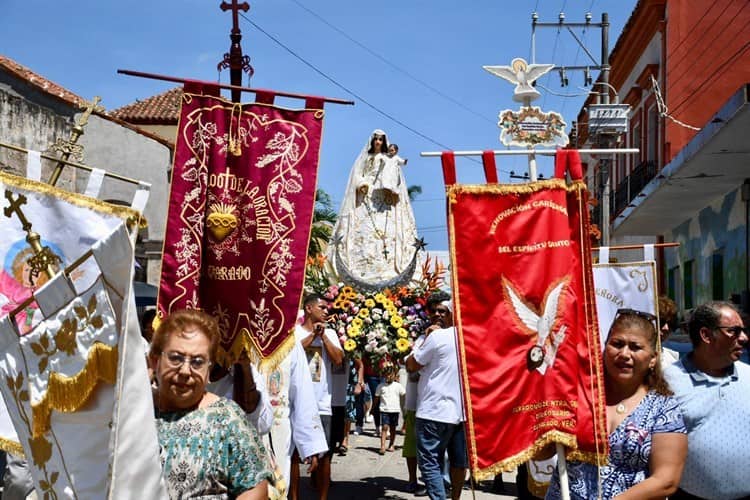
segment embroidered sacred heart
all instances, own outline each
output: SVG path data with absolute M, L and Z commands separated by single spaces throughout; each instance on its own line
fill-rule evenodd
M 235 205 L 229 205 L 222 203 L 212 204 L 209 209 L 210 213 L 207 217 L 206 225 L 211 235 L 216 241 L 221 242 L 225 240 L 238 226 L 238 219 L 233 213 L 235 209 Z

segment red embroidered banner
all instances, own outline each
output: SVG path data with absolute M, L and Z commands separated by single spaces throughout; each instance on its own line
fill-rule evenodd
M 451 252 L 453 256 L 453 284 L 457 307 L 458 338 L 465 401 L 470 464 L 477 479 L 512 469 L 533 456 L 544 445 L 555 442 L 564 444 L 570 452 L 568 457 L 588 461 L 606 460 L 607 444 L 599 343 L 591 270 L 585 185 L 580 180 L 568 185 L 564 181 L 556 179 L 524 184 L 471 186 L 448 186 L 448 212 Z
M 214 95 L 191 93 L 187 87 L 184 93 L 174 161 L 158 303 L 160 316 L 180 308 L 200 308 L 214 315 L 219 323 L 221 334 L 219 362 L 225 365 L 234 363 L 242 351 L 268 360 L 284 345 L 294 324 L 302 291 L 306 255 L 313 210 L 323 114 L 323 109 L 288 110 L 265 104 L 233 104 Z

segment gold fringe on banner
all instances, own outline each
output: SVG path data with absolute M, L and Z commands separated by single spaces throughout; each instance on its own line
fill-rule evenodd
M 95 343 L 90 350 L 85 367 L 77 374 L 71 377 L 54 372 L 50 374 L 46 393 L 39 402 L 32 404 L 32 436 L 36 438 L 50 430 L 50 416 L 53 409 L 67 413 L 76 412 L 86 404 L 100 380 L 111 384 L 115 384 L 118 361 L 118 351 L 117 346 L 111 347 L 101 343 Z
M 459 291 L 458 274 L 456 271 L 458 268 L 456 257 L 455 238 L 449 237 L 449 256 L 451 260 L 450 268 L 454 270 L 451 274 L 451 288 L 456 291 L 453 295 L 455 315 L 454 315 L 457 337 L 459 360 L 459 373 L 462 378 L 462 403 L 464 407 L 466 415 L 465 429 L 467 434 L 469 458 L 471 464 L 472 474 L 475 474 L 477 461 L 475 429 L 473 417 L 473 409 L 469 390 L 470 382 L 467 365 L 466 352 L 463 330 L 463 322 L 461 316 L 462 309 Z M 453 210 L 449 210 L 448 216 L 449 234 L 455 235 L 455 223 Z M 475 479 L 479 479 L 474 475 Z
M 289 333 L 287 337 L 276 349 L 271 356 L 265 357 L 261 357 L 259 349 L 254 342 L 249 332 L 244 328 L 236 337 L 231 347 L 228 351 L 219 346 L 216 357 L 216 362 L 222 366 L 229 367 L 239 362 L 245 355 L 251 362 L 257 366 L 259 371 L 266 373 L 272 371 L 283 361 L 294 346 L 295 338 L 293 328 Z
M 148 227 L 147 221 L 141 213 L 129 207 L 117 205 L 55 187 L 49 184 L 5 173 L 0 171 L 0 181 L 8 186 L 29 191 L 37 192 L 55 197 L 77 206 L 90 209 L 97 212 L 112 215 L 127 221 L 137 221 L 138 225 L 142 229 Z
M 543 435 L 534 442 L 532 446 L 521 452 L 504 460 L 482 469 L 473 469 L 474 478 L 478 480 L 490 479 L 499 473 L 504 472 L 511 472 L 520 465 L 530 460 L 546 446 L 553 443 L 559 443 L 569 448 L 573 448 L 577 446 L 577 440 L 575 435 L 555 430 Z
M 489 193 L 506 195 L 511 194 L 529 194 L 550 189 L 563 189 L 568 192 L 581 191 L 587 190 L 586 184 L 581 181 L 574 181 L 568 185 L 564 179 L 546 179 L 534 182 L 517 184 L 466 184 L 468 185 L 456 184 L 447 186 L 446 190 L 449 198 L 454 203 L 456 194 L 482 194 Z
M 594 441 L 596 452 L 584 452 L 576 449 L 568 455 L 573 459 L 602 466 L 608 462 L 608 433 L 607 428 L 604 387 L 603 361 L 600 357 L 603 351 L 600 345 L 600 335 L 598 321 L 596 315 L 596 305 L 591 258 L 591 241 L 589 237 L 590 220 L 588 210 L 588 200 L 586 192 L 578 192 L 577 199 L 579 206 L 580 219 L 579 232 L 581 241 L 580 260 L 583 265 L 584 279 L 582 283 L 585 297 L 584 306 L 587 325 L 587 341 L 590 355 L 588 359 L 591 376 L 590 387 L 593 399 L 594 410 L 592 415 L 593 425 Z
M 7 452 L 20 457 L 25 457 L 22 445 L 18 442 L 8 439 L 0 437 L 0 449 Z
M 317 119 L 322 119 L 325 115 L 325 110 L 318 108 L 295 108 L 283 106 L 276 104 L 254 102 L 246 104 L 256 107 L 263 107 L 291 111 L 314 111 L 314 117 Z M 219 95 L 202 94 L 196 93 L 183 92 L 183 101 L 187 104 L 191 104 L 193 97 L 200 97 L 209 96 L 222 104 L 226 108 L 232 108 L 236 103 Z M 182 130 L 181 129 L 178 124 L 178 130 Z
M 605 465 L 609 462 L 609 457 L 607 453 L 589 451 L 575 450 L 570 450 L 566 455 L 568 461 L 576 461 L 590 463 L 601 467 Z

